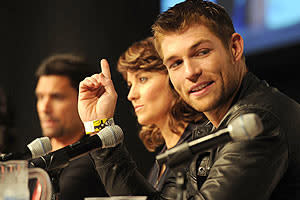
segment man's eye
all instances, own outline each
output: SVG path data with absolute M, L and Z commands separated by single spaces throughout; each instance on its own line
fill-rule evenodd
M 169 66 L 169 68 L 174 68 L 180 65 L 181 63 L 182 65 L 182 60 L 178 60 L 176 61 Z
M 64 100 L 66 97 L 63 95 L 59 94 L 56 94 L 52 95 L 52 98 L 58 100 Z
M 208 54 L 210 51 L 209 49 L 201 49 L 203 50 L 199 50 L 199 51 L 195 53 L 195 56 L 199 56 Z

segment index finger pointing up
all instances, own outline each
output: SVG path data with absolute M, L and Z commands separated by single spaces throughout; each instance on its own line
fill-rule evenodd
M 105 59 L 101 59 L 101 64 L 100 62 L 101 66 L 101 70 L 104 76 L 107 78 L 111 79 L 111 74 L 109 65 L 107 60 Z

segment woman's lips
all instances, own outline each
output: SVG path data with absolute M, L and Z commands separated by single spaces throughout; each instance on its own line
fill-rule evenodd
M 136 112 L 137 112 L 142 109 L 143 105 L 139 105 L 134 107 L 135 111 Z

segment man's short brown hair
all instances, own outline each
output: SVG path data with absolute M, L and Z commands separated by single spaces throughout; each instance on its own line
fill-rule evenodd
M 214 34 L 220 39 L 226 48 L 227 48 L 232 35 L 235 31 L 230 17 L 226 11 L 223 7 L 214 3 L 208 1 L 198 0 L 185 0 L 187 1 L 174 5 L 176 6 L 172 7 L 165 12 L 159 15 L 156 21 L 152 27 L 152 29 L 155 39 L 155 45 L 156 49 L 163 59 L 163 56 L 161 50 L 161 39 L 165 36 L 171 33 L 178 33 L 183 32 L 192 26 L 198 24 L 204 25 Z

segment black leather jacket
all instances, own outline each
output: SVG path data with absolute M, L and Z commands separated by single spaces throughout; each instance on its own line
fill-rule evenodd
M 260 80 L 251 73 L 247 73 L 232 106 L 223 119 L 217 130 L 225 128 L 234 119 L 242 114 L 251 113 L 255 113 L 260 116 L 263 123 L 264 131 L 252 140 L 239 142 L 230 142 L 210 151 L 206 154 L 196 155 L 194 159 L 190 162 L 182 163 L 184 164 L 180 167 L 186 171 L 187 181 L 187 199 L 236 200 L 291 199 L 300 199 L 300 105 L 281 93 L 276 89 L 268 86 L 266 82 Z M 91 153 L 92 158 L 93 158 L 98 172 L 104 184 L 109 195 L 145 195 L 152 199 L 176 199 L 177 190 L 175 180 L 170 179 L 167 186 L 161 191 L 156 191 L 138 171 L 134 162 L 130 157 L 124 145 L 120 145 L 114 149 L 97 150 Z M 194 131 L 194 137 L 201 137 L 211 132 L 211 123 L 205 123 Z
M 157 161 L 155 161 L 151 170 L 150 171 L 148 179 L 147 179 L 152 186 L 157 190 L 160 191 L 160 190 L 164 190 L 165 185 L 169 185 L 168 184 L 172 179 L 176 178 L 176 176 L 172 170 L 167 166 L 166 167 L 164 172 L 159 179 L 161 167 Z M 174 147 L 175 147 L 185 142 L 188 142 L 192 140 L 192 131 L 196 129 L 198 125 L 196 124 L 192 124 L 191 122 L 185 129 L 182 135 L 177 143 Z M 167 149 L 166 145 L 163 145 L 160 150 L 158 154 L 158 155 L 164 153 Z

